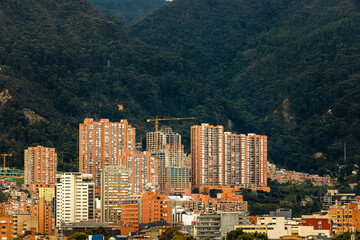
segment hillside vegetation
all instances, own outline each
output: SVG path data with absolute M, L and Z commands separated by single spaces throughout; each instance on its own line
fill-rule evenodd
M 339 177 L 340 182 L 357 180 L 352 171 L 357 170 L 360 150 L 360 123 L 359 119 L 360 101 L 360 35 L 360 23 L 359 1 L 349 0 L 223 0 L 178 0 L 169 5 L 165 6 L 128 28 L 129 33 L 144 42 L 167 50 L 191 62 L 205 79 L 210 90 L 206 106 L 219 116 L 217 123 L 228 125 L 239 132 L 253 132 L 268 135 L 270 161 L 287 168 L 306 172 L 329 173 Z M 344 143 L 346 143 L 347 157 L 345 162 L 343 155 Z
M 112 121 L 126 119 L 137 128 L 138 141 L 145 141 L 144 132 L 154 129 L 152 125 L 146 123 L 146 117 L 157 115 L 181 116 L 201 101 L 202 96 L 206 96 L 197 77 L 196 70 L 180 57 L 165 53 L 157 47 L 152 47 L 135 41 L 129 37 L 115 18 L 105 18 L 89 4 L 84 1 L 42 0 L 35 1 L 6 0 L 0 2 L 0 151 L 13 153 L 13 157 L 8 159 L 9 166 L 23 167 L 23 153 L 25 148 L 39 144 L 50 147 L 56 147 L 59 157 L 59 170 L 77 170 L 78 142 L 78 126 L 86 116 L 96 119 L 108 118 Z M 184 122 L 184 126 L 179 124 L 178 131 L 188 131 L 191 122 Z
M 160 8 L 124 30 L 116 17 L 105 17 L 84 0 L 39 0 L 35 1 L 5 0 L 0 3 L 0 152 L 11 152 L 15 156 L 8 160 L 11 166 L 23 167 L 23 150 L 29 146 L 39 144 L 56 147 L 59 157 L 59 170 L 77 170 L 78 125 L 85 117 L 108 118 L 112 121 L 127 119 L 137 130 L 137 141 L 144 142 L 145 132 L 153 129 L 153 125 L 145 123 L 146 118 L 155 116 L 196 117 L 197 121 L 169 122 L 183 137 L 186 150 L 188 150 L 190 126 L 204 122 L 224 125 L 227 130 L 242 133 L 254 132 L 269 136 L 269 160 L 284 167 L 305 172 L 329 173 L 340 178 L 340 182 L 356 181 L 358 175 L 353 175 L 353 171 L 359 169 L 360 141 L 360 54 L 359 1 L 350 0 L 177 0 Z M 347 159 L 342 158 L 344 142 L 347 147 Z

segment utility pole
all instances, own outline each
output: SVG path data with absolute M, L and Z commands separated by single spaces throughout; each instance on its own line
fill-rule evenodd
M 6 167 L 6 157 L 8 156 L 12 156 L 12 154 L 7 154 L 3 153 L 5 154 L 0 154 L 0 156 L 3 156 L 3 167 L 4 165 L 3 172 L 3 176 L 5 179 Z

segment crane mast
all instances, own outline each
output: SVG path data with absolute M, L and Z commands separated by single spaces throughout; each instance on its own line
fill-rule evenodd
M 5 178 L 6 173 L 5 175 L 6 169 L 6 157 L 8 156 L 12 156 L 12 154 L 7 154 L 3 153 L 5 154 L 0 154 L 1 157 L 2 155 L 3 159 L 3 168 L 4 166 L 3 173 L 3 177 Z

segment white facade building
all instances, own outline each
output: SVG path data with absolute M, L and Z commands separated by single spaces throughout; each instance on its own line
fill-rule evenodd
M 72 173 L 69 172 L 57 175 L 57 178 L 55 186 L 56 190 L 56 212 L 55 221 L 57 227 L 64 223 L 69 223 L 85 221 L 90 221 L 94 220 L 95 204 L 95 191 L 93 179 L 91 174 Z

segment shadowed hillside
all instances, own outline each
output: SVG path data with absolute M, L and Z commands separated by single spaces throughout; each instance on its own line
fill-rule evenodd
M 359 120 L 360 48 L 358 23 L 360 23 L 359 2 L 351 0 L 332 1 L 318 0 L 272 0 L 268 1 L 230 0 L 223 1 L 211 0 L 177 0 L 172 4 L 164 7 L 129 27 L 129 31 L 132 35 L 149 44 L 163 48 L 193 63 L 214 90 L 207 103 L 231 120 L 235 129 L 241 132 L 253 131 L 269 136 L 269 153 L 271 161 L 285 167 L 308 172 L 328 173 L 339 174 L 341 182 L 344 177 L 350 181 L 356 180 L 357 176 L 352 176 L 352 170 L 358 169 L 360 139 L 358 133 L 360 129 Z M 347 143 L 347 163 L 343 159 L 343 143 Z
M 14 156 L 9 162 L 12 166 L 23 167 L 23 150 L 28 146 L 39 144 L 56 147 L 59 155 L 60 169 L 77 169 L 78 124 L 86 117 L 101 118 L 109 118 L 112 122 L 125 118 L 137 128 L 139 142 L 145 140 L 144 131 L 153 129 L 153 126 L 146 123 L 146 117 L 157 115 L 181 116 L 195 105 L 202 103 L 201 96 L 205 95 L 195 69 L 181 58 L 168 54 L 156 47 L 152 47 L 135 41 L 128 36 L 116 19 L 105 18 L 90 5 L 83 1 L 41 0 L 33 2 L 6 0 L 0 3 L 0 128 L 0 152 L 12 152 Z M 190 122 L 183 126 L 179 125 L 178 131 L 188 131 Z
M 38 144 L 56 147 L 60 157 L 60 170 L 77 170 L 77 151 L 78 125 L 85 117 L 108 118 L 113 122 L 125 117 L 137 130 L 138 141 L 145 141 L 145 132 L 154 129 L 145 120 L 149 116 L 196 117 L 196 121 L 170 123 L 183 137 L 187 151 L 190 125 L 205 122 L 224 125 L 227 130 L 244 133 L 252 132 L 268 135 L 269 143 L 269 160 L 281 166 L 306 172 L 331 173 L 342 181 L 357 181 L 357 175 L 352 175 L 352 171 L 358 169 L 360 142 L 360 80 L 359 3 L 353 0 L 328 1 L 322 0 L 223 0 L 177 0 L 160 8 L 128 28 L 126 32 L 115 17 L 104 17 L 85 1 L 42 0 L 36 1 L 6 0 L 0 2 L 0 151 L 14 153 L 10 165 L 21 167 L 23 163 L 23 151 L 27 146 Z M 343 143 L 347 144 L 347 162 L 343 160 Z

